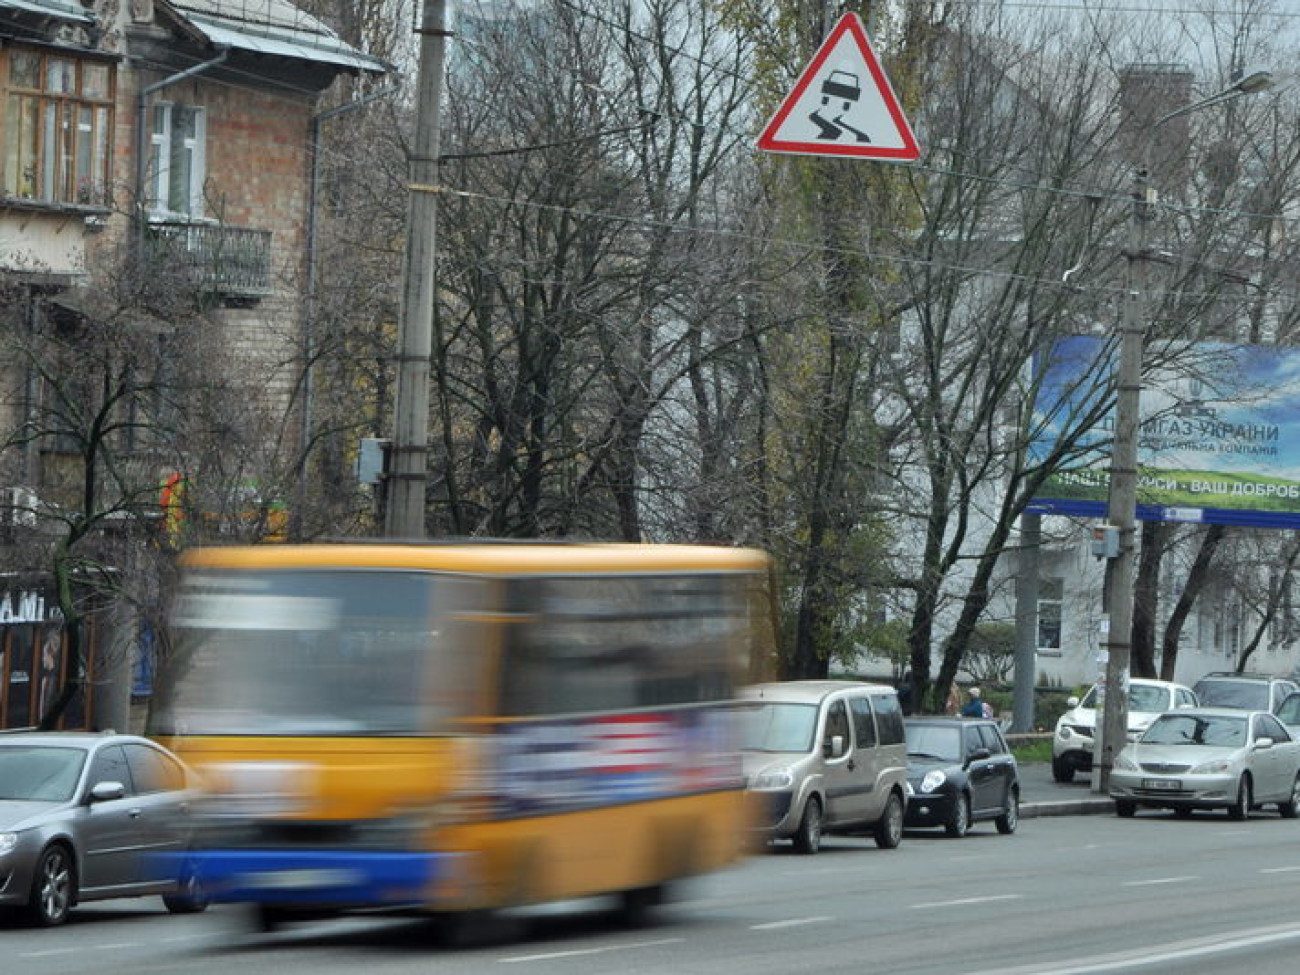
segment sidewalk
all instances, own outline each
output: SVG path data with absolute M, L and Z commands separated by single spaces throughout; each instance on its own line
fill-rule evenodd
M 1110 798 L 1092 791 L 1092 777 L 1088 773 L 1076 774 L 1073 782 L 1066 784 L 1054 782 L 1050 762 L 1021 762 L 1019 766 L 1021 793 L 1020 818 L 1096 814 L 1114 814 L 1114 803 Z

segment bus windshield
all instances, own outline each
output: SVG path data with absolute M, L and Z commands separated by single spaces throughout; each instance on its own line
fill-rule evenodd
M 445 637 L 440 637 L 433 604 L 436 583 L 432 574 L 409 571 L 297 570 L 209 572 L 194 575 L 180 594 L 173 616 L 180 670 L 169 705 L 160 720 L 159 732 L 170 734 L 347 735 L 414 733 L 431 730 L 428 675 L 437 672 L 437 656 L 448 656 Z

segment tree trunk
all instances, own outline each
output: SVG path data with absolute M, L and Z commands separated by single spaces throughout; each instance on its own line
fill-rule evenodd
M 1161 564 L 1169 527 L 1161 522 L 1148 521 L 1142 523 L 1139 562 L 1136 581 L 1131 634 L 1131 665 L 1133 677 L 1155 678 L 1157 673 L 1155 658 L 1159 584 Z
M 1204 536 L 1188 576 L 1187 582 L 1174 607 L 1164 633 L 1160 672 L 1161 680 L 1174 681 L 1181 632 L 1198 596 L 1208 580 L 1209 572 L 1216 551 L 1225 534 L 1225 527 L 1221 525 L 1210 525 Z

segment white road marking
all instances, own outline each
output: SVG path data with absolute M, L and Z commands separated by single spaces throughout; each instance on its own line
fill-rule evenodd
M 1259 872 L 1263 874 L 1269 874 L 1293 872 L 1300 871 L 1300 865 L 1295 866 L 1280 867 L 1268 868 L 1262 868 Z
M 773 930 L 822 922 L 832 920 L 832 918 L 825 916 L 811 917 L 785 920 L 751 925 L 751 930 Z
M 910 909 L 928 909 L 977 904 L 1018 899 L 1022 899 L 1026 895 L 1018 894 L 1006 894 L 1002 895 L 991 895 L 935 902 L 921 903 L 910 905 Z
M 683 942 L 685 938 L 669 938 L 652 941 L 640 942 L 585 949 L 579 949 L 530 955 L 514 956 L 497 959 L 502 963 L 514 963 L 553 960 L 564 958 L 595 955 L 617 951 L 639 949 Z
M 1300 939 L 1300 926 L 1288 925 L 1248 929 L 1234 935 L 1229 933 L 1172 943 L 1154 948 L 1117 952 L 1077 965 L 1063 965 L 1058 962 L 987 970 L 970 975 L 1087 975 L 1183 961 L 1232 952 L 1248 947 Z
M 1192 876 L 1176 876 L 1172 877 L 1156 878 L 1143 880 L 1127 881 L 1121 885 L 1125 887 L 1141 887 L 1179 883 L 1190 881 L 1198 880 L 1200 877 Z
M 26 952 L 20 954 L 20 957 L 27 958 L 41 958 L 74 953 L 83 949 L 71 947 L 67 948 L 49 949 L 40 951 Z

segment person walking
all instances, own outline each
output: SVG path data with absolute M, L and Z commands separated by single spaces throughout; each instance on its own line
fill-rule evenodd
M 984 707 L 981 697 L 981 690 L 977 687 L 973 687 L 968 690 L 969 699 L 960 712 L 961 717 L 974 718 L 984 718 Z

